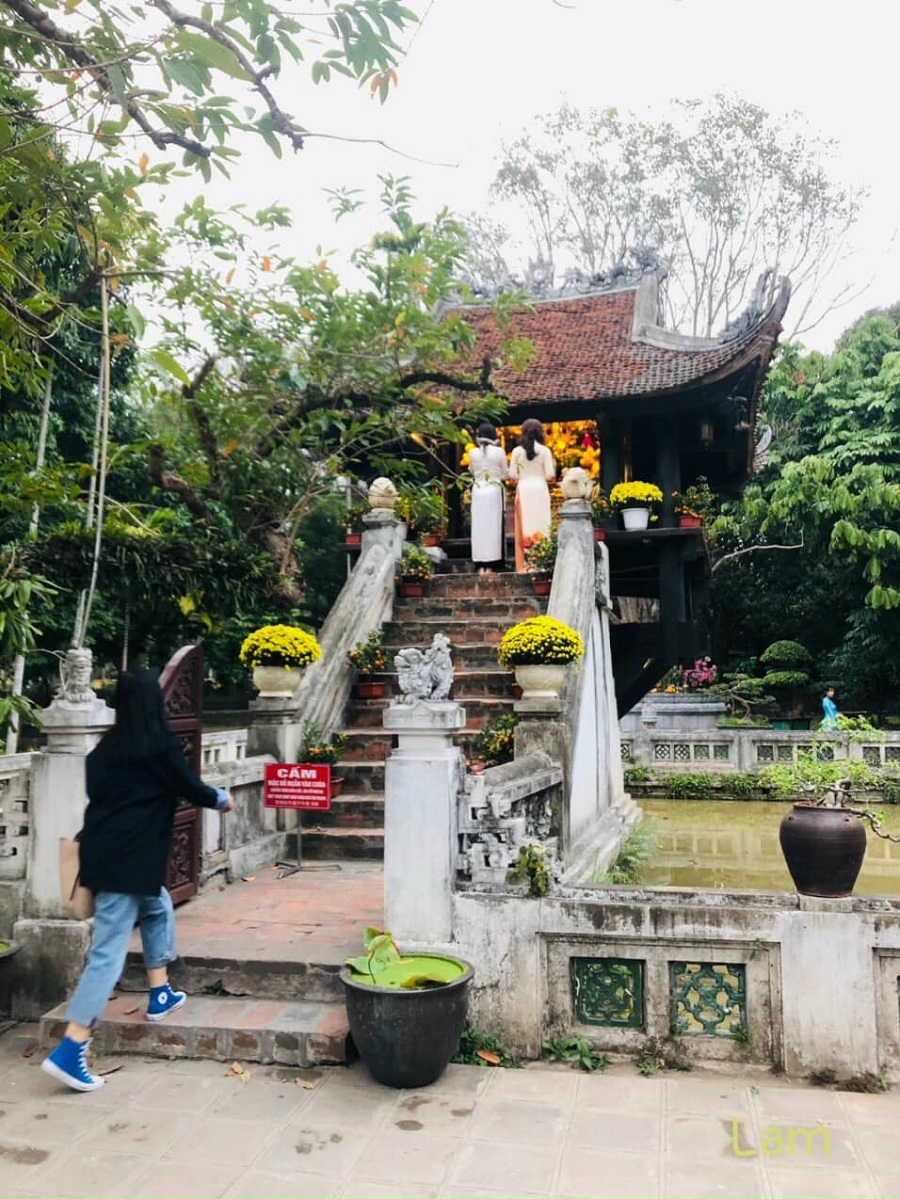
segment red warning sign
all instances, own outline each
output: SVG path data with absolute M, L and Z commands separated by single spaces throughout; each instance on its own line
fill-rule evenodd
M 297 764 L 275 764 L 265 765 L 264 788 L 264 806 L 270 808 L 312 810 L 326 810 L 330 808 L 331 768 L 328 764 L 301 763 Z

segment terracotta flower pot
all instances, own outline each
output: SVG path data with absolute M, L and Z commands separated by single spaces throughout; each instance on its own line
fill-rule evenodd
M 552 578 L 548 576 L 532 576 L 533 585 L 535 594 L 539 596 L 549 596 L 552 584 Z
M 398 594 L 403 598 L 423 597 L 424 593 L 424 582 L 417 580 L 400 580 L 398 583 Z
M 360 680 L 355 685 L 355 694 L 358 699 L 365 699 L 382 698 L 386 696 L 388 692 L 388 687 L 386 683 L 382 682 L 367 680 Z
M 441 542 L 441 538 L 439 534 L 430 533 L 422 535 L 422 545 L 430 547 L 435 547 L 439 546 Z
M 361 532 L 347 532 L 345 538 L 345 543 L 349 545 L 360 545 L 362 536 Z
M 342 789 L 345 780 L 343 776 L 338 777 L 332 774 L 330 778 L 330 788 L 329 795 L 332 799 L 338 796 Z
M 598 542 L 602 542 L 606 540 L 606 529 L 598 527 L 595 527 L 593 531 L 594 540 Z
M 702 519 L 694 516 L 680 515 L 678 517 L 678 526 L 684 528 L 698 528 L 702 526 Z

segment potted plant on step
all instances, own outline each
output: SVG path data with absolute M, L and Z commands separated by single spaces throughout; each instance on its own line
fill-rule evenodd
M 501 665 L 514 667 L 517 683 L 522 687 L 522 699 L 559 697 L 567 665 L 580 659 L 584 652 L 584 643 L 579 633 L 555 618 L 547 616 L 530 617 L 506 631 L 498 649 L 498 660 Z
M 386 664 L 383 647 L 384 634 L 382 628 L 373 630 L 349 652 L 347 662 L 358 671 L 358 678 L 355 684 L 355 695 L 360 699 L 383 698 L 388 692 L 387 682 L 373 680 L 371 676 L 386 669 Z
M 641 481 L 617 483 L 611 490 L 609 500 L 613 510 L 621 513 L 623 525 L 626 530 L 633 531 L 646 530 L 657 508 L 663 501 L 662 491 L 655 484 Z
M 716 498 L 705 476 L 700 476 L 682 492 L 673 492 L 674 510 L 678 519 L 679 527 L 701 527 L 714 512 Z
M 531 574 L 535 595 L 549 595 L 552 584 L 552 578 L 557 552 L 557 540 L 555 536 L 537 533 L 525 547 L 525 567 Z
M 460 959 L 436 953 L 401 955 L 389 932 L 366 928 L 363 956 L 348 959 L 340 971 L 351 1035 L 358 1052 L 374 1078 L 382 1084 L 398 1088 L 418 1088 L 431 1084 L 441 1075 L 457 1049 L 466 1020 L 469 984 L 473 975 L 472 966 Z
M 513 713 L 507 711 L 486 724 L 476 737 L 475 746 L 476 756 L 474 762 L 484 768 L 496 766 L 514 760 L 514 735 L 518 717 Z
M 339 760 L 346 745 L 347 737 L 342 733 L 336 733 L 327 739 L 316 722 L 307 722 L 304 726 L 303 737 L 299 752 L 300 762 L 304 764 L 327 765 L 330 771 Z M 344 781 L 343 777 L 339 777 L 329 774 L 330 797 L 334 798 L 339 795 Z
M 238 653 L 241 663 L 253 671 L 253 682 L 262 697 L 290 697 L 299 685 L 302 669 L 321 658 L 321 648 L 313 635 L 298 627 L 283 625 L 266 625 L 247 635 Z
M 398 567 L 399 576 L 398 583 L 398 591 L 401 597 L 407 598 L 423 596 L 425 583 L 431 578 L 432 570 L 432 561 L 422 548 L 414 544 L 407 543 L 404 547 Z

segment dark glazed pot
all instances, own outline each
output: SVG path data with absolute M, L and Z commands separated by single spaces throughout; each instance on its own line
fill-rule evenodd
M 790 873 L 798 892 L 808 895 L 829 898 L 842 898 L 851 894 L 862 865 L 866 850 L 866 831 L 860 818 L 845 809 L 795 804 L 780 825 L 780 843 Z
M 460 959 L 451 959 L 466 967 L 464 974 L 444 985 L 420 990 L 372 987 L 355 982 L 347 965 L 341 968 L 349 1026 L 356 1049 L 376 1081 L 395 1088 L 417 1088 L 429 1085 L 438 1079 L 457 1050 L 466 1019 L 468 1002 L 468 987 L 473 975 L 472 967 Z M 431 959 L 443 956 L 429 953 Z

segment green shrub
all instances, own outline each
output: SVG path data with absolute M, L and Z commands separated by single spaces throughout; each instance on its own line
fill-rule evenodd
M 780 640 L 769 645 L 761 655 L 759 661 L 767 667 L 772 666 L 784 669 L 805 667 L 811 664 L 812 658 L 808 650 L 799 642 L 788 640 Z
M 783 669 L 769 672 L 764 677 L 763 683 L 769 688 L 802 688 L 808 683 L 808 675 L 801 671 Z
M 653 824 L 642 819 L 627 835 L 614 861 L 606 872 L 600 877 L 599 882 L 613 884 L 639 884 L 643 869 L 658 850 L 658 840 Z

